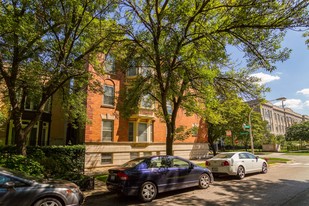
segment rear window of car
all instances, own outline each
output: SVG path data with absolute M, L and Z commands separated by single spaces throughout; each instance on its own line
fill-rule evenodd
M 131 160 L 123 164 L 122 167 L 129 168 L 135 167 L 137 165 L 146 160 L 144 159 L 146 158 L 138 158 Z
M 214 158 L 230 158 L 236 153 L 219 153 L 221 154 L 217 154 Z

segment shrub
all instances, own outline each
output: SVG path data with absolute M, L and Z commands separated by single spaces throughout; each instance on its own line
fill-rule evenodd
M 15 170 L 24 172 L 29 175 L 40 177 L 70 180 L 80 186 L 81 189 L 93 189 L 93 178 L 85 175 L 83 175 L 84 167 L 85 147 L 82 145 L 75 145 L 71 146 L 35 146 L 27 146 L 27 157 L 16 155 L 16 146 L 0 146 L 0 165 Z
M 44 167 L 38 162 L 29 158 L 25 157 L 21 155 L 12 155 L 8 157 L 10 158 L 1 158 L 0 161 L 0 165 L 7 168 L 18 171 L 20 171 L 28 175 L 41 178 L 43 175 Z

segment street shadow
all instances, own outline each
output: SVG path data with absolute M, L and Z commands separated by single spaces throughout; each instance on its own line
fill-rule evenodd
M 216 206 L 229 205 L 233 206 L 240 205 L 282 205 L 285 199 L 289 199 L 289 197 L 282 197 L 283 202 L 275 204 L 272 202 L 265 204 L 265 200 L 272 200 L 272 193 L 268 192 L 270 187 L 279 194 L 287 185 L 292 188 L 296 187 L 299 188 L 303 188 L 308 187 L 309 181 L 298 181 L 282 179 L 274 183 L 273 181 L 260 179 L 258 176 L 247 179 L 238 180 L 236 177 L 225 176 L 217 179 L 208 189 L 202 190 L 195 187 L 158 194 L 155 200 L 149 203 L 141 203 L 138 197 L 133 197 L 119 196 L 112 193 L 104 205 L 117 206 L 137 205 L 152 206 L 174 206 L 178 205 L 189 206 Z M 217 197 L 213 200 L 206 197 L 210 194 Z M 216 188 L 216 190 L 212 190 L 212 188 Z

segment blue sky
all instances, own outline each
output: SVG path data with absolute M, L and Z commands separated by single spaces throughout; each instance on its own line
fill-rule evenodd
M 266 100 L 272 100 L 276 99 L 280 97 L 284 97 L 288 98 L 284 102 L 285 107 L 291 108 L 294 111 L 300 114 L 309 115 L 309 50 L 305 42 L 306 38 L 302 37 L 302 33 L 293 31 L 289 31 L 286 36 L 284 42 L 282 43 L 283 47 L 287 47 L 292 49 L 289 59 L 284 62 L 277 63 L 277 69 L 271 73 L 266 71 L 261 71 L 260 73 L 256 73 L 255 76 L 259 77 L 264 84 L 272 90 L 270 92 L 265 94 Z M 276 105 L 282 105 L 281 101 L 272 101 Z
M 277 69 L 270 73 L 265 70 L 262 70 L 253 74 L 255 76 L 261 79 L 260 83 L 265 85 L 266 87 L 270 88 L 271 91 L 265 94 L 265 99 L 272 102 L 274 104 L 279 106 L 283 105 L 281 101 L 271 101 L 281 97 L 285 97 L 284 106 L 291 109 L 296 112 L 303 115 L 309 115 L 309 50 L 306 44 L 305 45 L 306 38 L 304 37 L 302 32 L 288 31 L 285 37 L 285 39 L 282 43 L 282 47 L 286 47 L 293 50 L 291 51 L 289 59 L 283 62 L 276 63 Z M 230 52 L 232 53 L 232 57 L 239 63 L 243 64 L 241 54 L 236 51 L 233 48 Z

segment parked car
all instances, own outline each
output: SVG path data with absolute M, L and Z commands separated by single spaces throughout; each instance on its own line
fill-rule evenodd
M 65 205 L 75 206 L 82 205 L 84 197 L 78 186 L 71 182 L 63 180 L 55 180 L 45 181 L 47 180 L 38 181 L 31 177 L 28 177 L 18 172 L 16 172 L 0 167 L 0 206 L 11 206 L 15 205 L 22 206 L 44 206 L 48 205 L 57 206 L 67 206 Z
M 213 182 L 213 177 L 211 172 L 206 168 L 201 167 L 183 158 L 175 156 L 152 156 L 148 157 L 143 157 L 134 159 L 117 168 L 109 169 L 109 174 L 106 183 L 108 190 L 117 192 L 121 194 L 138 196 L 144 202 L 149 202 L 153 200 L 158 193 L 179 189 L 197 186 L 200 188 L 205 189 Z
M 253 153 L 245 152 L 224 152 L 218 154 L 212 158 L 206 161 L 206 167 L 210 169 L 214 175 L 222 174 L 233 175 L 238 176 L 239 180 L 244 178 L 246 174 L 252 173 L 256 173 L 260 172 L 263 173 L 267 173 L 268 167 L 267 161 L 266 160 L 252 154 Z

